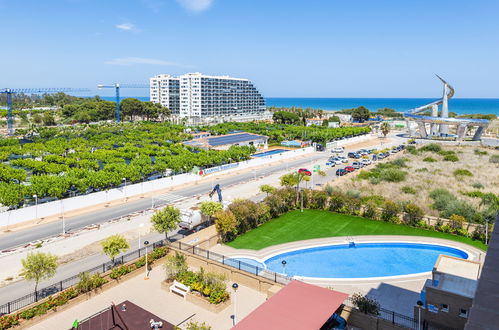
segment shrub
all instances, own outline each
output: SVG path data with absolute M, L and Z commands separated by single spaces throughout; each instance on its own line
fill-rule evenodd
M 101 286 L 107 282 L 107 281 L 98 274 L 91 275 L 86 272 L 84 272 L 79 274 L 79 276 L 80 280 L 76 286 L 76 290 L 80 293 L 85 293 L 93 290 Z
M 374 202 L 374 203 L 377 207 L 381 207 L 383 204 L 385 200 L 385 199 L 383 196 L 379 195 L 368 195 L 370 196 L 365 196 L 361 198 L 361 202 L 364 204 L 366 204 L 370 202 L 370 201 Z
M 237 236 L 238 232 L 238 223 L 236 218 L 233 213 L 229 210 L 225 211 L 220 211 L 215 214 L 215 225 L 217 232 L 221 234 L 222 241 L 227 242 L 231 241 Z M 269 196 L 270 199 L 275 196 Z
M 460 176 L 473 176 L 473 173 L 466 169 L 456 169 L 453 173 L 453 175 L 457 177 Z
M 415 172 L 428 172 L 428 169 L 426 168 L 418 168 L 420 169 L 416 169 Z
M 477 155 L 481 156 L 483 155 L 487 155 L 488 153 L 487 151 L 483 151 L 478 149 L 474 149 L 474 154 Z
M 347 213 L 353 215 L 359 215 L 360 210 L 362 205 L 360 200 L 357 198 L 349 196 L 345 196 L 344 200 L 345 204 L 345 211 L 344 209 L 342 213 Z
M 443 150 L 440 144 L 435 143 L 431 143 L 423 146 L 418 150 L 422 151 L 433 152 L 437 153 Z
M 381 213 L 381 220 L 388 222 L 398 222 L 398 213 L 400 212 L 400 208 L 398 204 L 392 201 L 388 200 L 384 203 L 383 209 Z
M 424 214 L 423 210 L 420 207 L 413 203 L 409 203 L 404 206 L 405 218 L 408 224 L 412 226 L 416 226 L 419 221 L 423 218 Z
M 471 186 L 476 189 L 482 189 L 484 188 L 483 184 L 479 183 L 480 182 L 476 182 L 471 185 Z
M 400 182 L 405 180 L 407 173 L 407 172 L 398 169 L 392 168 L 391 169 L 387 169 L 381 172 L 380 177 L 381 180 L 391 182 Z
M 176 251 L 175 255 L 171 255 L 167 256 L 165 262 L 164 267 L 166 274 L 166 280 L 172 280 L 177 279 L 180 274 L 187 272 L 188 268 L 185 256 L 177 252 Z
M 110 278 L 118 280 L 119 279 L 123 276 L 129 273 L 135 269 L 134 265 L 122 265 L 112 269 L 111 273 L 109 275 Z
M 312 190 L 310 195 L 309 198 L 309 208 L 314 209 L 318 209 L 322 210 L 326 208 L 327 207 L 328 195 L 325 191 Z
M 409 186 L 403 186 L 401 189 L 402 192 L 408 194 L 416 194 L 417 190 Z
M 446 161 L 455 162 L 459 161 L 459 159 L 456 155 L 452 154 L 450 154 L 445 156 L 444 156 L 443 160 Z
M 333 212 L 337 212 L 342 213 L 341 211 L 344 209 L 345 205 L 345 196 L 342 194 L 338 192 L 333 192 L 333 193 L 330 198 L 329 205 L 329 210 Z
M 362 312 L 366 314 L 379 315 L 380 305 L 375 299 L 368 298 L 368 297 L 359 293 L 356 293 L 352 295 L 352 301 L 355 306 Z
M 186 329 L 187 330 L 210 330 L 213 328 L 204 322 L 203 323 L 199 323 L 195 321 L 191 321 L 187 324 Z
M 378 208 L 375 202 L 371 200 L 367 202 L 364 208 L 363 215 L 363 217 L 369 218 L 370 219 L 377 220 L 379 216 L 379 213 Z
M 426 157 L 422 160 L 425 162 L 437 162 L 438 160 L 434 158 L 430 157 Z
M 496 164 L 499 163 L 499 156 L 497 153 L 496 155 L 492 155 L 489 159 L 489 162 L 492 163 Z
M 0 329 L 7 329 L 19 324 L 19 315 L 17 314 L 9 314 L 0 317 Z
M 334 188 L 328 184 L 328 186 L 327 184 L 324 188 L 325 193 L 326 192 L 328 196 L 331 196 L 334 191 Z
M 434 200 L 434 202 L 432 205 L 433 208 L 437 210 L 441 211 L 452 201 L 456 200 L 456 198 L 452 193 L 447 190 L 443 188 L 439 188 L 432 190 L 428 196 Z
M 233 214 L 236 220 L 237 224 L 237 230 L 238 234 L 242 234 L 251 229 L 256 228 L 258 221 L 258 205 L 254 202 L 250 200 L 244 199 L 237 199 L 228 206 L 228 210 Z
M 475 207 L 467 202 L 462 200 L 455 199 L 450 202 L 440 211 L 440 215 L 445 218 L 450 218 L 454 214 L 462 216 L 469 222 L 479 222 L 483 221 L 482 217 L 477 211 Z
M 455 231 L 455 234 L 465 237 L 469 237 L 470 236 L 469 232 L 465 229 L 464 228 L 460 228 Z
M 415 146 L 411 145 L 410 145 L 405 148 L 405 151 L 411 154 L 415 155 L 419 154 L 419 152 L 418 150 Z

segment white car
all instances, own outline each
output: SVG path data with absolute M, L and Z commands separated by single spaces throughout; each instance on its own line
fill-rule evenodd
M 332 152 L 337 153 L 342 153 L 344 152 L 344 148 L 342 147 L 336 147 L 338 148 L 334 148 L 332 151 Z
M 351 166 L 356 169 L 359 169 L 363 167 L 364 165 L 360 162 L 353 162 Z
M 365 165 L 370 165 L 372 163 L 371 160 L 367 159 L 362 159 L 361 162 L 362 163 Z
M 341 160 L 343 164 L 344 163 L 348 163 L 348 158 L 343 156 L 338 156 L 337 158 Z

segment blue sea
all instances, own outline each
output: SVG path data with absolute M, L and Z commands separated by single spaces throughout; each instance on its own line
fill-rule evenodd
M 337 110 L 353 108 L 363 106 L 372 111 L 387 107 L 395 110 L 401 112 L 424 105 L 436 100 L 438 98 L 266 98 L 266 105 L 280 107 L 297 107 L 327 110 Z M 495 98 L 480 99 L 478 98 L 454 98 L 449 100 L 449 110 L 458 114 L 495 114 L 499 117 L 499 99 Z M 149 97 L 135 97 L 142 101 L 149 101 Z M 106 100 L 115 101 L 114 97 L 101 97 Z

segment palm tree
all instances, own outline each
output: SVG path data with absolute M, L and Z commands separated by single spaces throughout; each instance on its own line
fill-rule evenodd
M 385 138 L 387 137 L 385 136 L 389 133 L 390 129 L 390 126 L 388 122 L 383 122 L 381 125 L 381 131 Z

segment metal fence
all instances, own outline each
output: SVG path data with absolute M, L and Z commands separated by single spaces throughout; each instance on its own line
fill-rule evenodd
M 265 269 L 264 267 L 253 264 L 248 263 L 235 259 L 201 248 L 196 245 L 192 245 L 178 241 L 174 243 L 173 242 L 172 247 L 177 248 L 182 251 L 188 252 L 202 257 L 211 260 L 215 261 L 233 268 L 265 278 L 276 283 L 284 284 L 288 284 L 292 279 L 291 277 Z
M 394 311 L 382 308 L 379 308 L 379 315 L 371 315 L 377 317 L 384 320 L 389 322 L 395 325 L 401 326 L 412 329 L 418 329 L 418 320 L 408 316 L 398 313 Z M 352 308 L 358 309 L 353 302 L 352 298 L 348 297 L 343 304 Z
M 51 295 L 62 291 L 70 287 L 75 285 L 80 281 L 79 273 L 75 275 L 29 294 L 9 302 L 3 305 L 0 305 L 0 315 L 12 313 Z M 145 247 L 144 247 L 123 255 L 115 259 L 114 263 L 111 261 L 101 264 L 87 270 L 83 271 L 90 274 L 101 274 L 107 272 L 115 266 L 127 263 L 137 259 L 145 255 Z M 152 244 L 153 250 L 157 247 L 164 246 L 164 241 L 160 240 Z M 148 252 L 152 251 L 149 247 Z

